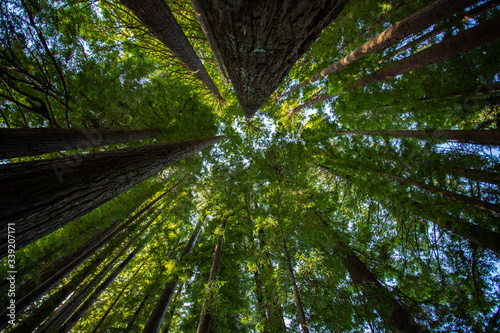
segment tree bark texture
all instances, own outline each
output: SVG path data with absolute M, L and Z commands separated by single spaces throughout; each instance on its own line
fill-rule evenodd
M 314 82 L 328 75 L 333 73 L 370 53 L 382 50 L 394 44 L 415 33 L 417 33 L 443 20 L 457 12 L 476 3 L 479 0 L 437 0 L 412 14 L 378 35 L 333 64 L 325 68 L 320 72 L 313 76 L 308 80 L 301 83 L 282 95 L 288 94 L 306 85 Z
M 212 264 L 209 276 L 208 286 L 209 294 L 211 293 L 212 286 L 215 281 L 219 266 L 222 253 L 223 232 L 224 232 L 226 224 L 226 220 L 224 219 L 221 225 L 221 230 L 217 242 L 215 250 Z M 207 305 L 205 301 L 202 307 L 202 312 L 199 324 L 197 330 L 198 333 L 210 333 L 211 309 Z
M 354 253 L 350 248 L 341 241 L 337 239 L 336 244 L 336 252 L 341 258 L 343 264 L 348 271 L 349 275 L 355 284 L 363 291 L 363 295 L 368 298 L 369 304 L 375 308 L 383 320 L 390 328 L 395 329 L 399 332 L 416 333 L 426 332 L 426 330 L 415 322 L 413 317 L 408 310 L 403 307 L 396 299 L 389 290 L 383 287 L 376 277 L 367 267 Z
M 491 145 L 500 145 L 500 130 L 393 130 L 371 131 L 365 131 L 361 130 L 359 131 L 341 131 L 335 132 L 341 134 L 366 135 L 384 136 L 385 135 L 400 137 L 413 138 L 431 140 L 438 140 L 455 141 L 469 143 Z
M 159 332 L 161 324 L 174 294 L 179 280 L 178 274 L 169 281 L 168 281 L 159 298 L 143 330 L 143 333 L 155 333 Z M 195 244 L 201 229 L 203 221 L 204 220 L 200 219 L 194 230 L 183 251 L 180 256 L 179 260 L 182 264 L 182 259 L 191 251 Z
M 190 43 L 164 0 L 120 0 L 124 5 L 131 10 L 148 29 L 154 35 L 181 61 L 188 70 L 207 87 L 218 100 L 222 100 L 220 93 Z
M 250 119 L 258 109 L 271 95 L 301 55 L 305 53 L 323 29 L 338 16 L 347 0 L 328 1 L 324 0 L 266 1 L 232 1 L 211 0 L 199 2 L 201 11 L 207 22 L 221 55 L 241 106 L 246 118 Z
M 2 205 L 0 213 L 2 238 L 7 237 L 8 222 L 15 228 L 16 234 L 16 249 L 21 248 L 84 215 L 140 182 L 156 174 L 167 167 L 219 141 L 225 137 L 209 137 L 152 145 L 142 146 L 55 159 L 0 165 L 0 201 Z M 7 255 L 7 241 L 4 241 L 0 250 L 0 257 Z
M 384 80 L 427 66 L 452 57 L 468 51 L 500 40 L 500 17 L 496 17 L 474 27 L 446 39 L 439 43 L 403 59 L 394 62 L 362 78 L 355 81 L 351 84 L 353 89 L 359 89 Z M 340 95 L 333 95 L 323 94 L 310 101 L 298 106 L 291 111 L 294 112 L 335 97 Z M 344 93 L 350 92 L 346 90 Z
M 163 131 L 159 128 L 132 130 L 82 129 L 84 130 L 68 129 L 60 129 L 35 128 L 31 129 L 0 129 L 0 159 L 30 156 L 65 150 L 72 150 L 111 144 L 140 140 L 160 135 Z

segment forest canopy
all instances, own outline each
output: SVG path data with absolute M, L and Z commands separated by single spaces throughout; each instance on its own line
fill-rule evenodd
M 500 91 L 500 2 L 495 0 L 339 0 L 335 1 L 109 0 L 5 0 L 0 2 L 0 202 L 1 240 L 0 330 L 6 332 L 500 332 Z

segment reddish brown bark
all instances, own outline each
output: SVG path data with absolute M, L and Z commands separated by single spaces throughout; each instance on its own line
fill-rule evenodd
M 85 148 L 139 140 L 157 136 L 161 134 L 162 130 L 157 128 L 134 130 L 82 129 L 84 130 L 68 129 L 31 128 L 33 129 L 0 129 L 0 159 L 5 159 L 17 157 L 31 156 L 65 150 L 72 150 Z
M 199 2 L 201 11 L 206 20 L 217 45 L 246 118 L 250 119 L 262 104 L 266 101 L 302 54 L 306 52 L 322 30 L 338 15 L 347 1 L 343 0 L 333 1 L 319 0 L 273 1 L 233 1 L 212 0 Z

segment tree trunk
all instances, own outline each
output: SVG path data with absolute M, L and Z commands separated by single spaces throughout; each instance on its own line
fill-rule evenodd
M 85 300 L 108 273 L 119 259 L 131 246 L 134 242 L 140 238 L 151 224 L 155 221 L 159 214 L 159 212 L 155 217 L 150 219 L 148 223 L 132 238 L 122 245 L 117 254 L 104 266 L 100 272 L 95 275 L 92 279 L 76 291 L 73 294 L 64 304 L 59 306 L 53 317 L 45 322 L 42 327 L 39 327 L 40 332 L 52 332 L 53 330 L 63 326 L 64 322 L 68 320 L 73 313 Z
M 97 331 L 109 314 L 114 306 L 118 301 L 130 284 L 135 276 L 137 275 L 144 265 L 144 261 L 132 276 L 127 282 L 115 299 L 113 301 L 108 307 L 108 308 L 101 318 L 92 331 L 92 333 L 98 332 Z
M 396 175 L 385 172 L 378 171 L 376 172 L 382 175 L 404 183 L 408 184 L 433 192 L 440 194 L 445 197 L 461 202 L 465 204 L 473 206 L 493 213 L 500 214 L 500 205 L 487 202 L 471 197 L 463 195 L 443 189 L 425 183 L 412 180 Z
M 375 308 L 382 319 L 391 329 L 396 329 L 400 332 L 415 333 L 425 332 L 426 329 L 417 324 L 410 312 L 399 303 L 392 293 L 383 286 L 376 277 L 358 257 L 354 253 L 350 248 L 341 241 L 337 239 L 335 241 L 335 251 L 341 258 L 343 264 L 348 271 L 349 275 L 354 283 L 363 291 L 363 295 L 368 299 L 369 303 Z
M 208 286 L 208 293 L 210 296 L 211 292 L 212 286 L 215 281 L 218 270 L 220 264 L 220 260 L 222 252 L 222 245 L 224 232 L 226 224 L 226 220 L 224 218 L 221 225 L 221 230 L 218 239 L 215 250 L 212 264 L 209 277 Z M 205 301 L 202 307 L 202 311 L 199 324 L 197 329 L 197 333 L 210 333 L 211 310 Z
M 144 307 L 149 298 L 152 294 L 154 284 L 152 284 L 148 289 L 141 302 L 137 308 L 134 312 L 134 314 L 130 320 L 128 322 L 126 328 L 122 332 L 127 333 L 131 331 L 140 313 Z
M 449 141 L 454 141 L 477 144 L 490 145 L 500 145 L 500 130 L 492 129 L 494 130 L 393 130 L 371 131 L 340 131 L 334 132 L 340 134 L 367 135 L 381 136 L 386 135 L 398 137 L 413 138 L 430 140 Z
M 144 333 L 155 333 L 159 332 L 160 328 L 162 322 L 168 307 L 173 296 L 179 280 L 179 274 L 168 281 L 153 310 L 143 330 Z M 195 228 L 184 250 L 181 254 L 179 259 L 179 263 L 182 263 L 182 260 L 193 248 L 201 229 L 203 221 L 204 220 L 200 219 Z
M 309 327 L 306 320 L 305 314 L 300 296 L 299 290 L 295 279 L 293 267 L 291 261 L 286 244 L 284 238 L 282 241 L 282 245 L 289 274 L 290 279 L 292 287 L 292 291 L 294 296 L 294 299 L 298 314 L 299 320 L 301 324 L 302 333 L 309 333 Z
M 188 70 L 207 87 L 218 100 L 222 100 L 220 93 L 190 43 L 164 0 L 120 0 L 124 5 L 131 10 L 148 29 L 152 33 L 181 61 Z
M 51 274 L 47 276 L 41 276 L 41 283 L 30 289 L 28 293 L 22 296 L 18 293 L 19 297 L 16 303 L 16 315 L 20 314 L 23 310 L 35 301 L 43 296 L 47 292 L 58 284 L 67 276 L 103 247 L 108 244 L 121 234 L 133 223 L 154 205 L 177 187 L 189 174 L 186 175 L 161 195 L 135 214 L 129 216 L 127 222 L 120 224 L 119 228 L 108 228 L 105 232 L 101 233 L 103 237 L 93 244 L 93 245 L 82 251 L 77 251 L 77 257 L 67 263 L 55 274 Z M 0 325 L 0 329 L 3 329 L 2 325 Z M 87 274 L 91 274 L 90 270 Z
M 211 32 L 207 22 L 202 14 L 200 6 L 198 0 L 190 0 L 191 4 L 198 20 L 205 36 L 206 37 L 217 64 L 220 72 L 227 84 L 228 80 L 222 62 L 220 55 L 219 49 Z
M 455 36 L 447 38 L 440 43 L 400 60 L 394 62 L 382 68 L 363 78 L 357 80 L 352 83 L 352 88 L 357 89 L 403 74 L 452 57 L 478 47 L 492 43 L 500 39 L 500 18 L 496 17 L 487 21 L 465 31 L 461 32 Z M 325 98 L 317 98 L 308 102 L 293 109 L 292 113 L 297 111 L 326 100 Z M 330 95 L 330 99 L 339 95 Z
M 384 49 L 394 44 L 415 33 L 417 33 L 435 24 L 461 10 L 476 3 L 479 0 L 437 0 L 412 14 L 381 33 L 353 51 L 348 55 L 329 66 L 313 76 L 309 80 L 302 82 L 285 93 L 281 97 L 316 81 L 345 67 L 368 54 Z
M 448 27 L 444 26 L 440 28 L 435 28 L 435 29 L 427 33 L 416 39 L 412 42 L 406 44 L 395 51 L 394 54 L 397 55 L 413 47 L 413 45 L 417 45 L 440 34 L 445 31 Z M 464 22 L 474 18 L 492 9 L 497 5 L 498 5 L 499 1 L 493 0 L 482 5 L 466 13 L 462 20 Z
M 0 219 L 3 223 L 1 229 L 3 239 L 7 238 L 7 226 L 15 228 L 16 249 L 19 249 L 84 215 L 140 182 L 156 174 L 167 167 L 219 141 L 225 137 L 209 137 L 201 139 L 195 139 L 151 145 L 55 159 L 0 165 L 0 201 L 4 207 L 0 212 Z M 0 257 L 7 255 L 7 240 L 1 246 Z
M 320 0 L 270 1 L 240 1 L 207 0 L 199 2 L 201 11 L 216 42 L 239 101 L 246 118 L 250 119 L 264 102 L 268 99 L 301 55 L 305 53 L 323 29 L 336 18 L 347 1 L 343 0 L 333 1 Z
M 136 130 L 128 130 L 86 129 L 82 130 L 68 129 L 31 128 L 33 129 L 0 129 L 0 159 L 5 159 L 17 157 L 33 156 L 53 152 L 71 150 L 107 145 L 124 142 L 135 141 L 157 136 L 162 134 L 162 130 L 157 128 Z
M 174 315 L 178 300 L 182 292 L 184 286 L 184 282 L 182 282 L 178 288 L 174 297 L 173 296 L 173 300 L 171 308 L 169 312 L 170 312 L 170 317 L 162 332 L 164 333 L 168 333 L 170 329 L 170 324 L 171 326 L 172 320 Z

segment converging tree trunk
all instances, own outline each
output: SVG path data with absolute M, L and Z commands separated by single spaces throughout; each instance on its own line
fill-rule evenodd
M 52 152 L 79 149 L 139 140 L 157 136 L 161 134 L 162 130 L 157 128 L 134 130 L 82 129 L 84 130 L 68 129 L 53 129 L 43 128 L 21 129 L 2 129 L 0 131 L 0 159 L 38 155 Z
M 226 219 L 223 219 L 221 226 L 220 234 L 219 234 L 215 250 L 212 264 L 209 276 L 208 287 L 207 285 L 208 293 L 208 297 L 210 297 L 217 274 L 220 263 L 220 259 L 222 254 L 222 245 L 225 227 L 227 222 Z M 200 317 L 200 321 L 197 329 L 197 333 L 210 333 L 211 310 L 205 299 L 202 308 L 202 312 Z
M 268 99 L 301 55 L 306 52 L 309 47 L 325 27 L 337 17 L 347 0 L 328 1 L 324 0 L 275 1 L 233 1 L 211 0 L 209 1 L 199 1 L 200 8 L 218 47 L 242 109 L 246 118 L 250 119 L 264 102 Z
M 337 71 L 370 53 L 384 49 L 402 40 L 406 37 L 425 29 L 459 11 L 477 2 L 479 0 L 437 0 L 414 13 L 389 28 L 333 64 L 325 68 L 308 80 L 301 83 L 293 87 L 281 96 L 282 97 L 290 93 Z
M 146 27 L 182 62 L 188 70 L 207 87 L 218 100 L 222 100 L 220 93 L 190 43 L 164 0 L 121 0 L 122 3 L 133 12 Z
M 286 244 L 283 238 L 282 243 L 283 250 L 288 271 L 295 303 L 298 315 L 299 321 L 301 323 L 301 327 L 302 333 L 309 333 L 309 327 L 306 320 L 305 314 L 302 303 L 299 290 L 296 282 L 293 268 Z
M 144 261 L 136 270 L 136 271 L 128 281 L 108 307 L 106 311 L 102 316 L 101 318 L 92 331 L 92 333 L 95 333 L 100 327 L 111 311 L 128 287 L 133 280 L 136 275 L 137 275 L 144 265 Z
M 0 213 L 2 224 L 3 239 L 7 238 L 7 227 L 16 228 L 16 248 L 19 249 L 44 236 L 98 207 L 138 183 L 156 174 L 167 167 L 219 141 L 225 137 L 207 137 L 209 138 L 196 139 L 115 150 L 85 155 L 74 156 L 56 159 L 0 165 L 0 197 L 3 207 Z M 0 258 L 7 254 L 7 240 L 1 244 Z
M 376 172 L 382 175 L 404 183 L 412 185 L 441 195 L 465 204 L 484 210 L 488 211 L 493 213 L 500 214 L 500 205 L 484 201 L 471 197 L 443 189 L 436 186 L 413 180 L 405 178 L 401 176 L 392 174 L 387 172 L 378 171 Z
M 491 130 L 399 130 L 365 131 L 361 130 L 357 131 L 340 131 L 334 132 L 339 134 L 368 135 L 381 136 L 385 135 L 399 137 L 413 138 L 430 140 L 447 141 L 455 141 L 469 143 L 488 145 L 500 145 L 500 130 Z
M 417 333 L 428 331 L 416 323 L 412 315 L 394 296 L 391 292 L 384 287 L 376 277 L 360 259 L 355 254 L 348 246 L 338 239 L 335 239 L 335 253 L 341 257 L 342 262 L 353 282 L 363 291 L 363 295 L 367 298 L 369 303 L 376 311 L 390 329 L 391 331 L 395 329 L 400 332 Z
M 157 301 L 155 306 L 149 317 L 149 318 L 143 330 L 143 333 L 155 333 L 159 332 L 161 324 L 171 300 L 174 294 L 179 281 L 179 273 L 170 279 L 165 286 L 162 293 Z M 181 266 L 183 263 L 183 258 L 190 253 L 195 244 L 203 223 L 203 219 L 200 219 L 195 227 L 191 236 L 187 243 L 185 248 L 181 254 L 178 261 Z
M 353 89 L 357 89 L 421 68 L 455 56 L 475 48 L 489 44 L 500 40 L 500 17 L 496 17 L 491 19 L 465 31 L 461 32 L 454 36 L 447 38 L 440 43 L 432 46 L 410 56 L 394 62 L 364 77 L 353 82 L 351 85 Z M 301 105 L 294 108 L 292 112 L 297 111 L 340 95 L 321 94 L 309 101 Z M 347 93 L 347 90 L 341 94 Z
M 200 6 L 198 0 L 190 0 L 191 4 L 205 36 L 213 54 L 217 64 L 220 72 L 223 76 L 227 84 L 227 79 L 224 67 L 221 60 L 220 55 L 219 49 L 212 34 L 206 21 L 201 11 Z

